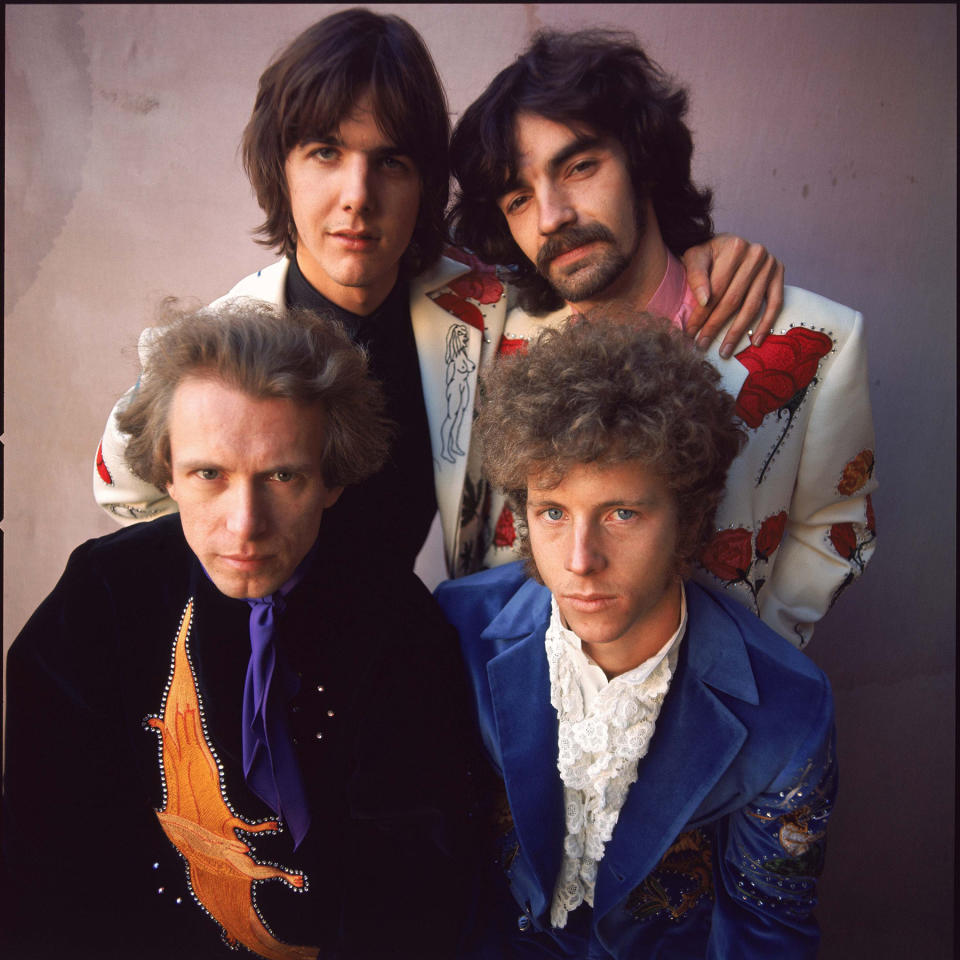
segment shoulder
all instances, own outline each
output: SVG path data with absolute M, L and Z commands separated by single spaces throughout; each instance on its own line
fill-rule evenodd
M 776 712 L 796 717 L 803 714 L 817 714 L 827 701 L 832 701 L 829 682 L 823 671 L 806 655 L 741 604 L 714 590 L 689 581 L 686 585 L 690 618 L 691 644 L 703 644 L 718 640 L 717 655 L 723 657 L 723 644 L 741 643 L 756 685 L 758 706 L 761 713 Z M 712 633 L 709 642 L 703 635 L 704 627 Z
M 529 579 L 522 561 L 515 561 L 473 575 L 441 583 L 436 589 L 434 595 L 448 619 L 479 624 L 482 630 L 508 603 Z
M 223 296 L 214 301 L 212 305 L 216 305 L 228 299 L 246 297 L 263 300 L 279 305 L 284 304 L 284 291 L 290 260 L 284 258 L 245 277 L 236 284 Z
M 789 328 L 802 327 L 827 334 L 836 342 L 845 340 L 853 330 L 862 323 L 862 315 L 857 311 L 815 293 L 794 286 L 786 286 L 784 290 L 784 305 L 775 327 L 775 332 L 786 333 Z
M 138 523 L 102 537 L 89 540 L 72 552 L 68 566 L 93 565 L 103 570 L 127 573 L 152 567 L 166 568 L 176 560 L 181 561 L 193 556 L 184 537 L 179 514 L 173 514 L 148 522 Z

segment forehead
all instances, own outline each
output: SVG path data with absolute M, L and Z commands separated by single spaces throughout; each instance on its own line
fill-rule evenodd
M 172 461 L 196 460 L 241 465 L 254 469 L 290 463 L 319 462 L 323 446 L 325 419 L 322 404 L 303 404 L 286 397 L 256 397 L 213 376 L 189 375 L 178 384 L 171 399 L 168 424 Z
M 672 497 L 669 487 L 660 475 L 652 466 L 637 458 L 613 462 L 576 462 L 566 467 L 560 476 L 556 470 L 533 471 L 529 476 L 527 487 L 528 501 L 550 500 L 571 497 L 588 505 L 620 501 L 661 500 Z

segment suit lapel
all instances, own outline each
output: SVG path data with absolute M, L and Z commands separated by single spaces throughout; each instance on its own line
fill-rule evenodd
M 479 371 L 494 356 L 502 333 L 506 309 L 506 297 L 502 296 L 497 303 L 480 307 L 443 289 L 457 278 L 471 271 L 469 266 L 444 257 L 432 268 L 411 282 L 410 316 L 417 348 L 434 464 L 435 486 L 449 571 L 454 571 L 459 547 L 459 529 Z
M 747 736 L 745 727 L 716 694 L 715 689 L 756 704 L 758 695 L 742 637 L 734 622 L 713 599 L 695 585 L 687 584 L 688 622 L 677 671 L 660 715 L 649 753 L 639 764 L 638 780 L 631 788 L 599 870 L 595 906 L 598 921 L 651 872 L 737 756 Z
M 483 633 L 490 637 L 516 636 L 522 630 L 522 637 L 488 663 L 487 669 L 503 776 L 520 847 L 532 867 L 543 895 L 543 902 L 531 904 L 533 911 L 540 914 L 549 904 L 560 865 L 564 826 L 562 792 L 557 766 L 557 717 L 550 701 L 550 682 L 543 637 L 549 620 L 549 592 L 529 581 Z M 530 606 L 530 595 L 535 596 L 534 607 Z

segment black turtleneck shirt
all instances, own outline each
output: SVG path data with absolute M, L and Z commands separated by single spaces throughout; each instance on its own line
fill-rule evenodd
M 392 445 L 390 459 L 380 472 L 359 485 L 347 487 L 334 506 L 325 511 L 320 530 L 320 540 L 325 556 L 372 552 L 379 560 L 397 561 L 406 569 L 412 569 L 437 510 L 431 447 L 417 353 L 411 324 L 408 282 L 399 278 L 384 302 L 369 316 L 359 316 L 343 309 L 318 292 L 304 276 L 292 257 L 286 283 L 285 295 L 288 306 L 305 308 L 340 321 L 354 341 L 368 349 L 372 375 L 382 383 L 387 399 L 387 414 L 398 426 Z

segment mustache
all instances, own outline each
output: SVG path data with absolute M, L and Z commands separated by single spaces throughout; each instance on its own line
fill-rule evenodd
M 591 242 L 604 242 L 613 243 L 615 238 L 609 228 L 599 223 L 593 223 L 568 227 L 561 231 L 553 234 L 547 239 L 537 255 L 536 262 L 537 271 L 545 275 L 550 262 L 555 258 L 566 252 Z

